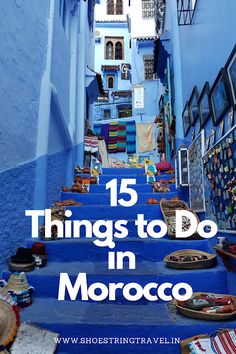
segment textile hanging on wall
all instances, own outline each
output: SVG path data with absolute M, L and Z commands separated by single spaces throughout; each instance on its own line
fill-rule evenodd
M 106 146 L 105 141 L 106 140 L 99 140 L 98 143 L 99 149 L 99 153 L 101 157 L 102 163 L 102 167 L 109 167 L 108 155 Z
M 111 153 L 117 153 L 117 146 L 118 128 L 118 122 L 111 122 L 109 125 L 109 137 L 108 152 Z
M 101 133 L 102 125 L 99 123 L 95 124 L 94 125 L 94 129 L 93 129 L 95 134 L 99 135 L 100 137 L 101 135 Z
M 138 123 L 136 129 L 137 129 L 138 143 L 139 152 L 146 152 L 153 151 L 155 148 L 155 143 L 154 128 L 154 124 L 152 123 Z
M 98 151 L 98 137 L 96 136 L 85 136 L 84 141 L 84 151 L 90 153 L 88 152 L 93 153 L 94 153 Z
M 107 147 L 108 147 L 109 139 L 109 124 L 102 124 L 101 127 L 101 135 L 104 139 Z
M 118 124 L 118 129 L 117 146 L 117 151 L 120 152 L 126 152 L 126 123 L 124 122 L 119 121 Z
M 126 121 L 126 134 L 127 152 L 128 154 L 132 154 L 136 153 L 136 125 L 134 120 L 132 121 Z

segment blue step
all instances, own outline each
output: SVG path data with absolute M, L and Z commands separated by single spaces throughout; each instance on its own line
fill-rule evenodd
M 152 185 L 150 184 L 136 184 L 129 187 L 135 190 L 139 193 L 151 193 L 152 191 Z M 106 185 L 102 184 L 100 185 L 91 185 L 90 188 L 90 193 L 106 193 L 109 191 L 107 190 L 106 189 Z M 175 192 L 175 186 L 176 185 L 172 184 L 170 186 L 169 184 L 170 190 L 171 192 Z M 118 184 L 118 191 L 120 187 Z M 159 194 L 157 193 L 156 193 L 154 194 Z
M 118 184 L 120 184 L 122 179 L 135 179 L 137 185 L 138 184 L 143 184 L 147 183 L 147 179 L 146 175 L 141 175 L 143 176 L 137 175 L 125 175 L 123 176 L 119 175 L 115 176 L 109 175 L 102 175 L 101 177 L 100 175 L 99 182 L 101 184 L 105 184 L 112 180 L 112 179 L 116 179 Z M 155 176 L 155 180 L 158 181 L 159 181 L 162 179 L 169 180 L 174 175 L 163 175 L 159 176 Z
M 57 299 L 59 284 L 59 279 L 60 273 L 68 273 L 73 285 L 79 273 L 87 273 L 87 277 L 88 285 L 97 282 L 101 282 L 107 286 L 113 282 L 117 283 L 122 282 L 126 284 L 132 282 L 138 283 L 143 286 L 151 282 L 155 282 L 159 284 L 166 282 L 170 282 L 174 284 L 184 282 L 192 286 L 194 292 L 201 291 L 205 292 L 209 291 L 219 293 L 228 293 L 227 278 L 225 269 L 222 265 L 209 269 L 204 269 L 196 271 L 186 270 L 178 270 L 167 268 L 163 262 L 140 262 L 137 256 L 136 261 L 136 269 L 132 270 L 128 269 L 127 263 L 124 270 L 108 270 L 108 262 L 71 262 L 69 263 L 49 262 L 47 268 L 37 269 L 27 274 L 28 282 L 36 288 L 35 297 L 51 297 Z M 125 304 L 130 304 L 122 295 L 121 290 L 117 290 L 117 296 L 118 302 Z M 3 278 L 8 279 L 11 273 L 7 270 L 3 272 Z M 147 300 L 143 298 L 138 303 L 147 303 Z M 47 277 L 47 283 L 43 280 Z M 166 290 L 166 294 L 170 293 Z M 81 298 L 78 295 L 78 300 Z M 209 283 L 208 279 L 212 281 Z M 106 303 L 108 300 L 104 300 Z
M 97 206 L 100 205 L 110 205 L 110 194 L 108 193 L 97 193 L 99 194 L 91 193 L 84 194 L 78 193 L 68 193 L 62 192 L 61 195 L 61 200 L 65 200 L 72 199 L 82 203 L 85 205 L 92 205 L 96 204 Z M 156 198 L 160 201 L 163 198 L 170 200 L 173 197 L 177 196 L 177 192 L 163 193 L 156 193 L 150 192 L 152 193 L 139 193 L 138 196 L 138 200 L 136 204 L 147 204 L 148 197 L 149 198 Z
M 196 249 L 202 251 L 213 253 L 212 249 L 209 249 L 208 242 L 207 240 L 195 240 L 188 241 L 176 240 L 172 240 L 165 238 L 156 240 L 151 238 L 145 240 L 137 237 L 128 237 L 124 239 L 115 239 L 116 246 L 115 251 L 126 251 L 128 250 L 135 253 L 139 261 L 149 261 L 153 262 L 156 261 L 160 262 L 167 255 L 178 250 L 185 249 Z M 108 249 L 107 247 L 98 247 L 92 243 L 97 238 L 91 239 L 86 239 L 82 238 L 80 239 L 66 239 L 51 241 L 44 241 L 50 262 L 68 262 L 81 261 L 79 262 L 87 261 L 106 262 Z M 32 247 L 32 245 L 35 241 L 34 239 L 30 239 L 26 242 L 27 247 Z
M 142 205 L 135 205 L 131 207 L 125 207 L 119 206 L 115 207 L 105 206 L 90 205 L 76 206 L 70 206 L 66 208 L 72 211 L 72 216 L 68 219 L 73 220 L 82 220 L 84 219 L 89 220 L 92 215 L 93 220 L 101 220 L 99 219 L 108 220 L 135 220 L 138 214 L 144 214 L 146 219 L 163 219 L 159 204 L 153 205 L 144 204 Z
M 117 176 L 121 176 L 132 175 L 143 174 L 145 173 L 145 169 L 143 168 L 103 168 L 102 170 L 102 174 L 104 175 Z
M 202 333 L 211 333 L 220 328 L 236 328 L 236 321 L 216 322 L 193 320 L 175 313 L 170 305 L 161 301 L 152 303 L 143 298 L 134 303 L 128 302 L 118 290 L 116 304 L 106 299 L 101 303 L 92 301 L 84 302 L 80 300 L 59 302 L 57 298 L 60 273 L 68 273 L 73 284 L 79 272 L 84 272 L 88 274 L 88 284 L 99 282 L 106 284 L 120 282 L 127 283 L 136 282 L 143 286 L 150 282 L 171 282 L 175 284 L 181 282 L 186 282 L 192 286 L 194 291 L 225 293 L 229 292 L 227 273 L 220 259 L 216 268 L 191 271 L 184 271 L 168 269 L 162 261 L 166 255 L 180 249 L 196 249 L 212 253 L 212 240 L 171 240 L 167 237 L 160 239 L 149 238 L 145 239 L 138 238 L 137 231 L 134 221 L 137 215 L 143 213 L 148 221 L 162 218 L 159 205 L 147 205 L 147 198 L 168 199 L 181 193 L 181 198 L 188 202 L 188 190 L 176 191 L 175 185 L 170 185 L 171 193 L 152 193 L 152 186 L 146 184 L 146 176 L 138 176 L 145 173 L 144 169 L 128 168 L 117 169 L 113 168 L 103 169 L 103 174 L 100 178 L 100 185 L 92 185 L 89 194 L 61 193 L 62 200 L 69 199 L 74 199 L 84 204 L 80 207 L 69 207 L 73 212 L 73 219 L 88 219 L 93 223 L 97 220 L 104 219 L 116 220 L 121 219 L 129 220 L 127 227 L 129 231 L 129 237 L 122 239 L 114 239 L 117 247 L 112 251 L 132 251 L 136 256 L 136 270 L 108 270 L 107 258 L 109 249 L 95 246 L 93 242 L 96 238 L 85 238 L 85 229 L 81 229 L 81 237 L 77 239 L 65 239 L 53 241 L 44 241 L 49 258 L 48 267 L 27 273 L 29 283 L 35 287 L 34 304 L 21 313 L 21 320 L 32 322 L 40 326 L 57 332 L 63 337 L 113 337 L 124 338 L 128 337 L 163 338 L 178 338 L 183 339 Z M 123 344 L 89 345 L 59 343 L 57 354 L 119 354 L 124 350 L 130 354 L 145 353 L 180 354 L 180 344 L 170 342 L 165 344 Z M 138 201 L 136 205 L 130 208 L 118 207 L 114 208 L 109 206 L 110 196 L 105 184 L 113 178 L 117 178 L 120 184 L 122 178 L 135 178 L 137 183 L 133 188 L 138 192 Z M 173 176 L 163 174 L 156 179 L 168 179 Z M 32 246 L 36 239 L 31 239 L 27 241 L 28 248 Z M 3 272 L 3 277 L 7 279 L 11 273 L 7 270 Z M 128 199 L 126 194 L 121 196 Z
M 151 304 L 139 306 L 134 304 L 130 305 L 127 312 L 127 305 L 121 305 L 79 302 L 60 301 L 37 298 L 34 305 L 24 310 L 21 315 L 22 321 L 30 321 L 42 327 L 58 332 L 62 337 L 93 338 L 150 338 L 167 338 L 169 344 L 144 344 L 146 345 L 130 344 L 102 344 L 98 345 L 66 344 L 61 343 L 58 347 L 58 353 L 87 354 L 109 354 L 113 353 L 117 354 L 124 350 L 129 354 L 144 353 L 157 354 L 180 354 L 180 346 L 173 338 L 182 340 L 195 335 L 204 333 L 209 334 L 221 328 L 236 328 L 236 320 L 224 321 L 204 321 L 191 319 L 175 313 L 168 304 Z

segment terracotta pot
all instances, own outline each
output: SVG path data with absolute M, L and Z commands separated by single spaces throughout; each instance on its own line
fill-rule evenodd
M 91 172 L 90 168 L 83 168 L 83 173 L 86 174 L 90 174 Z
M 97 178 L 95 177 L 91 177 L 90 180 L 90 184 L 97 184 Z
M 150 204 L 158 204 L 159 203 L 157 198 L 148 198 L 148 199 L 147 203 Z
M 74 179 L 75 184 L 82 184 L 82 177 L 80 176 L 75 176 Z
M 81 193 L 83 188 L 82 187 L 81 183 L 80 185 L 78 184 L 74 184 L 71 189 L 73 193 L 74 192 L 77 193 Z
M 82 180 L 82 184 L 85 185 L 89 185 L 90 183 L 90 178 L 83 178 Z

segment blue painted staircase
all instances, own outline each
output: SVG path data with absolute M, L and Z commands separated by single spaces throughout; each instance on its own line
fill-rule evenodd
M 116 241 L 116 251 L 133 251 L 136 255 L 137 266 L 135 270 L 108 270 L 107 263 L 108 249 L 97 247 L 92 243 L 92 239 L 66 239 L 46 242 L 49 259 L 48 266 L 28 274 L 29 283 L 35 287 L 34 304 L 22 312 L 21 318 L 57 332 L 63 337 L 92 337 L 113 337 L 124 338 L 128 337 L 165 338 L 168 343 L 136 344 L 80 344 L 64 343 L 62 338 L 57 353 L 62 354 L 68 353 L 105 354 L 119 354 L 124 350 L 128 353 L 176 354 L 180 353 L 180 346 L 172 338 L 184 339 L 200 333 L 211 333 L 219 328 L 236 328 L 236 321 L 224 322 L 215 322 L 195 320 L 187 318 L 175 313 L 171 305 L 160 301 L 154 304 L 142 299 L 136 303 L 127 302 L 120 293 L 116 302 L 105 301 L 100 303 L 67 300 L 60 303 L 57 299 L 60 272 L 67 272 L 74 282 L 79 272 L 86 272 L 88 276 L 88 284 L 99 282 L 106 284 L 121 281 L 125 283 L 136 282 L 142 285 L 152 282 L 162 283 L 167 282 L 177 283 L 186 282 L 192 286 L 194 291 L 209 291 L 223 294 L 228 292 L 227 274 L 220 261 L 217 267 L 210 269 L 194 271 L 179 271 L 166 268 L 162 261 L 166 255 L 179 249 L 192 248 L 212 252 L 212 248 L 207 240 L 187 241 L 173 241 L 167 237 L 157 240 L 149 238 L 144 240 L 136 237 L 134 221 L 138 213 L 143 213 L 148 220 L 158 219 L 162 218 L 159 205 L 147 205 L 148 197 L 169 198 L 177 194 L 173 184 L 170 194 L 153 194 L 151 186 L 145 184 L 144 169 L 104 169 L 99 185 L 91 186 L 90 194 L 61 193 L 62 200 L 69 199 L 74 199 L 83 203 L 82 207 L 71 207 L 74 219 L 86 219 L 94 221 L 101 219 L 113 220 L 122 219 L 129 219 L 129 237 L 125 239 Z M 137 184 L 135 188 L 138 192 L 138 202 L 134 207 L 128 208 L 119 207 L 113 208 L 109 206 L 109 195 L 106 190 L 105 183 L 116 177 L 120 183 L 121 178 L 136 178 Z M 6 269 L 3 273 L 3 278 L 8 278 L 9 273 Z M 34 240 L 30 239 L 27 244 L 30 248 Z M 159 179 L 171 178 L 162 174 Z

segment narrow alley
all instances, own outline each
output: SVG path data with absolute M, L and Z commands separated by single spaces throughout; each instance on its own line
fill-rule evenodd
M 236 96 L 236 32 L 234 16 L 236 5 L 234 0 L 209 2 L 204 0 L 36 0 L 9 0 L 0 0 L 2 19 L 0 23 L 0 90 L 1 94 L 0 143 L 1 246 L 0 272 L 0 353 L 25 354 L 91 354 L 141 353 L 180 354 L 236 354 L 236 176 L 236 126 L 235 118 Z

